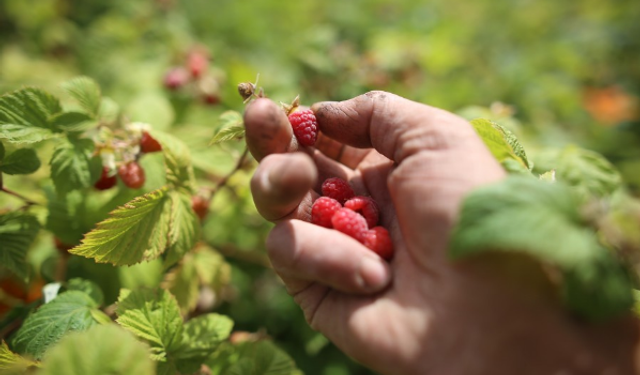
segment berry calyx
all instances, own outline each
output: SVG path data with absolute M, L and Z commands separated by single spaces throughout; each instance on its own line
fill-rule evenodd
M 328 228 L 332 228 L 332 218 L 337 211 L 343 207 L 339 202 L 332 198 L 328 197 L 320 197 L 313 203 L 311 213 L 311 223 Z
M 94 187 L 98 190 L 107 190 L 111 188 L 116 185 L 117 181 L 117 175 L 110 176 L 109 174 L 110 170 L 107 166 L 103 166 L 100 178 L 95 182 Z
M 140 148 L 141 152 L 145 153 L 149 153 L 161 151 L 162 147 L 160 143 L 145 131 L 143 131 L 140 141 Z
M 191 206 L 193 210 L 199 218 L 201 221 L 205 218 L 208 213 L 209 207 L 209 201 L 205 198 L 199 195 L 196 195 L 191 198 Z
M 323 195 L 337 200 L 340 204 L 344 204 L 348 200 L 354 197 L 355 193 L 347 181 L 337 177 L 333 177 L 325 180 L 322 185 L 321 190 Z
M 139 189 L 144 185 L 145 181 L 145 174 L 143 169 L 136 161 L 132 161 L 121 165 L 118 169 L 118 174 L 126 186 L 133 189 Z
M 366 231 L 363 235 L 362 243 L 368 248 L 375 252 L 381 257 L 386 260 L 390 260 L 393 256 L 394 252 L 393 244 L 390 237 L 389 232 L 384 227 L 378 226 Z
M 318 130 L 318 125 L 316 117 L 312 110 L 306 109 L 295 111 L 288 115 L 288 118 L 292 126 L 294 134 L 298 140 L 299 143 L 306 146 L 313 146 L 317 140 Z
M 172 90 L 176 90 L 184 86 L 190 80 L 189 73 L 185 68 L 181 67 L 174 67 L 167 72 L 164 77 L 163 83 L 165 88 Z
M 344 202 L 344 207 L 352 210 L 362 215 L 366 220 L 369 228 L 373 228 L 377 225 L 379 218 L 379 211 L 378 207 L 376 203 L 372 198 L 363 196 L 356 196 Z
M 364 240 L 364 236 L 368 229 L 366 221 L 364 217 L 352 210 L 345 208 L 341 208 L 335 212 L 331 220 L 333 228 L 352 237 L 361 242 Z

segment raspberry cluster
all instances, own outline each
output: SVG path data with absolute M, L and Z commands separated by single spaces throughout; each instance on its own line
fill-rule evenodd
M 171 67 L 166 73 L 163 80 L 163 84 L 165 88 L 174 94 L 184 97 L 198 98 L 203 103 L 209 105 L 215 105 L 220 103 L 221 85 L 223 78 L 219 69 L 210 69 L 210 60 L 208 51 L 203 47 L 194 47 L 183 60 L 183 65 Z
M 311 215 L 311 222 L 326 228 L 332 228 L 344 233 L 357 240 L 386 260 L 390 260 L 394 253 L 393 245 L 388 230 L 381 226 L 377 226 L 379 219 L 379 210 L 377 204 L 372 198 L 363 196 L 356 196 L 352 188 L 345 180 L 335 177 L 324 181 L 321 188 L 323 196 L 319 198 L 313 203 Z

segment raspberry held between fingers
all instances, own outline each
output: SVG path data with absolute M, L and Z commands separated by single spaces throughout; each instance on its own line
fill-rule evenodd
M 390 260 L 393 256 L 394 252 L 393 245 L 388 231 L 384 227 L 378 226 L 365 232 L 363 236 L 363 243 L 366 247 L 370 249 L 376 253 L 381 257 L 386 260 Z
M 300 144 L 307 146 L 313 146 L 317 140 L 318 130 L 317 120 L 314 114 L 310 109 L 299 110 L 287 115 L 293 129 L 293 132 Z
M 352 210 L 362 215 L 366 220 L 369 228 L 372 228 L 376 226 L 379 220 L 379 211 L 378 207 L 376 203 L 372 198 L 363 196 L 357 196 L 348 200 L 344 203 L 344 207 Z

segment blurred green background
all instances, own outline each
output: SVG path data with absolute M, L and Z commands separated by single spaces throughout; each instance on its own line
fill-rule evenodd
M 602 153 L 618 167 L 635 195 L 640 191 L 640 9 L 637 0 L 598 1 L 508 0 L 281 1 L 182 0 L 1 0 L 0 5 L 0 91 L 4 93 L 30 84 L 61 95 L 60 82 L 81 74 L 97 79 L 106 94 L 122 106 L 132 121 L 143 121 L 176 134 L 191 146 L 202 185 L 231 169 L 241 145 L 206 147 L 221 113 L 229 109 L 242 111 L 243 103 L 235 88 L 239 82 L 254 81 L 258 72 L 267 95 L 277 101 L 291 101 L 298 93 L 305 105 L 319 100 L 343 100 L 374 89 L 389 91 L 470 117 L 489 117 L 508 126 L 517 133 L 535 162 L 536 149 L 573 143 Z M 269 227 L 256 213 L 247 188 L 251 167 L 231 179 L 228 189 L 217 195 L 205 225 L 206 240 L 227 255 L 232 267 L 232 281 L 217 310 L 233 317 L 239 330 L 266 332 L 295 359 L 305 374 L 369 374 L 308 328 L 300 312 L 265 263 L 263 241 Z M 185 56 L 195 48 L 208 52 L 211 61 L 208 74 L 215 79 L 218 103 L 208 106 L 190 92 L 172 92 L 163 87 L 163 77 L 171 67 L 185 64 Z

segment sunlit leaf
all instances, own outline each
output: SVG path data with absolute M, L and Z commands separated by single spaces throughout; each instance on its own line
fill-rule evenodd
M 487 146 L 495 158 L 510 172 L 528 172 L 531 167 L 530 163 L 523 148 L 515 136 L 509 131 L 503 127 L 495 123 L 485 119 L 476 119 L 471 121 L 471 123 L 483 141 Z
M 169 245 L 169 232 L 171 228 L 172 214 L 172 199 L 166 188 L 162 188 L 139 197 L 113 211 L 107 219 L 97 224 L 97 228 L 86 234 L 80 245 L 70 250 L 71 253 L 89 258 L 93 258 L 100 263 L 110 263 L 116 265 L 129 265 L 157 258 Z
M 187 252 L 193 248 L 200 235 L 200 221 L 191 208 L 191 199 L 189 195 L 175 191 L 170 193 L 171 199 L 171 218 L 169 225 L 168 233 L 170 242 L 166 254 L 164 261 L 164 266 L 169 267 L 181 259 Z
M 43 369 L 39 374 L 46 375 L 155 375 L 155 365 L 148 354 L 148 346 L 137 340 L 129 332 L 113 324 L 94 326 L 87 331 L 73 333 L 64 338 L 54 347 L 48 353 L 42 365 Z
M 167 181 L 170 185 L 187 193 L 193 193 L 195 185 L 195 181 L 191 158 L 191 154 L 189 149 L 185 143 L 172 135 L 160 131 L 154 130 L 149 133 L 162 145 L 165 164 Z
M 6 375 L 15 375 L 24 374 L 28 368 L 39 365 L 37 363 L 27 359 L 11 351 L 6 343 L 7 342 L 2 341 L 0 345 L 0 373 Z
M 166 361 L 167 353 L 179 348 L 182 339 L 183 321 L 176 300 L 169 292 L 162 289 L 144 289 L 133 291 L 123 289 L 118 299 L 117 310 L 117 322 L 137 336 L 148 342 L 151 346 L 152 358 L 159 361 Z
M 80 112 L 65 112 L 57 115 L 52 118 L 52 122 L 55 129 L 65 132 L 82 132 L 95 127 L 99 124 L 94 120 L 87 114 Z
M 203 361 L 215 350 L 222 341 L 228 338 L 233 327 L 233 322 L 229 317 L 213 313 L 196 317 L 188 321 L 184 326 L 181 349 L 176 353 L 177 358 L 184 359 L 196 358 Z

